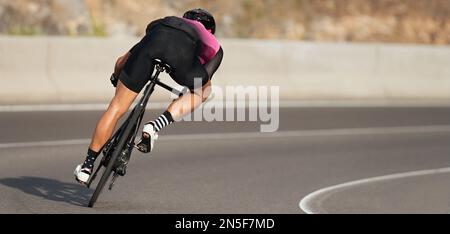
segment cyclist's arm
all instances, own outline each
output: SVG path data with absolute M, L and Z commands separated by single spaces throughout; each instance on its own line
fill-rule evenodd
M 211 79 L 214 74 L 218 69 L 222 61 L 223 57 L 223 51 L 221 46 L 219 50 L 216 54 L 209 62 L 204 65 L 205 70 L 206 70 L 210 80 Z

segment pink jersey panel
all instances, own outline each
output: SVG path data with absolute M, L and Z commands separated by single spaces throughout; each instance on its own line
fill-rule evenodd
M 201 63 L 204 64 L 208 62 L 216 55 L 220 48 L 220 45 L 215 36 L 211 33 L 199 22 L 194 20 L 186 19 L 182 18 L 191 25 L 194 26 L 199 35 L 201 40 L 203 43 L 203 50 L 200 56 L 199 57 Z

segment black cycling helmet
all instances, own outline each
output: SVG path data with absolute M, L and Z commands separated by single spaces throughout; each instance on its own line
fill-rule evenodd
M 201 22 L 205 27 L 206 29 L 211 30 L 212 34 L 215 34 L 216 28 L 215 20 L 211 13 L 203 9 L 200 8 L 196 9 L 190 10 L 185 13 L 184 12 L 183 18 L 194 20 Z

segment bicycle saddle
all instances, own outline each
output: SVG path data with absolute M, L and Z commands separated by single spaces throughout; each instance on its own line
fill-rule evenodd
M 171 73 L 172 69 L 171 66 L 164 62 L 160 59 L 153 59 L 154 64 L 157 69 L 158 69 L 158 66 L 161 70 L 159 71 L 165 71 L 167 73 Z

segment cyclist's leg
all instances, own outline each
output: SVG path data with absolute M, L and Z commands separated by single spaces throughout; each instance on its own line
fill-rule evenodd
M 172 114 L 173 118 L 177 120 L 180 119 L 189 114 L 200 106 L 204 102 L 205 102 L 210 95 L 211 91 L 211 81 L 206 71 L 203 66 L 197 58 L 193 63 L 193 66 L 186 68 L 182 70 L 183 74 L 178 73 L 173 76 L 176 82 L 180 84 L 189 88 L 191 92 L 177 99 L 168 107 L 168 111 Z
M 138 94 L 128 88 L 120 81 L 119 81 L 117 86 L 115 95 L 111 102 L 106 112 L 102 116 L 99 121 L 97 125 L 90 145 L 90 149 L 96 152 L 99 152 L 103 146 L 111 136 L 119 120 L 129 109 Z
M 96 159 L 100 153 L 99 151 L 111 136 L 120 118 L 126 113 L 138 94 L 144 87 L 153 71 L 153 65 L 151 60 L 148 55 L 148 45 L 146 37 L 144 37 L 141 42 L 137 44 L 127 58 L 119 77 L 119 81 L 117 86 L 115 95 L 110 104 L 107 110 L 102 116 L 97 125 L 85 160 L 83 164 L 76 167 L 75 174 L 78 181 L 85 182 L 88 180 Z
M 100 120 L 96 128 L 90 147 L 94 151 L 100 150 L 106 142 L 111 136 L 119 119 L 126 113 L 132 103 L 148 81 L 149 78 L 153 71 L 153 63 L 148 54 L 149 46 L 148 40 L 145 36 L 134 48 L 128 58 L 119 77 L 120 80 L 116 89 L 116 93 L 107 110 Z
M 158 132 L 160 131 L 165 127 L 182 118 L 196 109 L 204 102 L 205 102 L 210 95 L 211 91 L 211 80 L 199 82 L 199 84 L 205 83 L 203 86 L 198 88 L 194 86 L 194 79 L 188 77 L 205 77 L 206 73 L 199 63 L 198 66 L 191 70 L 193 71 L 187 72 L 183 71 L 183 73 L 190 73 L 191 75 L 181 77 L 174 73 L 173 77 L 177 82 L 190 88 L 191 92 L 184 95 L 173 101 L 166 111 L 156 119 L 144 125 L 141 141 L 136 145 L 141 152 L 147 153 L 151 152 L 155 140 L 158 139 Z
M 200 106 L 204 102 L 207 100 L 211 93 L 211 81 L 208 81 L 203 87 L 199 89 L 195 89 L 191 92 L 173 101 L 167 110 L 171 113 L 172 117 L 176 120 L 181 119 L 185 116 L 189 114 Z
M 74 172 L 76 180 L 82 183 L 87 183 L 89 179 L 93 169 L 95 161 L 99 154 L 101 149 L 106 142 L 111 136 L 119 120 L 127 111 L 134 100 L 138 94 L 129 89 L 119 80 L 117 86 L 115 95 L 106 111 L 102 116 L 97 124 L 90 146 L 88 150 L 86 158 L 83 164 L 77 166 Z

